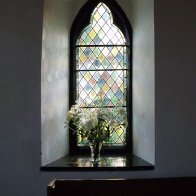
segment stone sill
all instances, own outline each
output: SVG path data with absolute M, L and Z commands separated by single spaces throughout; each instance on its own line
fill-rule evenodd
M 43 166 L 41 166 L 41 170 L 44 171 L 136 171 L 149 170 L 153 170 L 154 166 L 146 161 L 134 155 L 128 154 L 124 154 L 126 155 L 102 155 L 99 164 L 95 165 L 91 163 L 89 155 L 69 155 L 61 158 L 55 161 Z

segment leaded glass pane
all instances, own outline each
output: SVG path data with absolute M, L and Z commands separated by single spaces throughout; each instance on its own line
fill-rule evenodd
M 79 39 L 77 41 L 77 45 L 109 45 L 107 44 L 116 45 L 125 45 L 125 40 L 124 36 L 120 30 L 113 24 L 113 20 L 111 12 L 105 4 L 101 3 L 95 8 L 95 9 L 91 16 L 91 22 L 82 32 Z
M 78 47 L 77 52 L 77 70 L 81 70 L 98 69 L 121 69 L 126 68 L 126 54 L 125 56 L 126 47 L 122 46 L 115 46 L 111 47 L 105 46 L 104 47 L 102 46 L 96 47 L 98 46 L 90 46 L 92 47 L 86 46 L 81 46 L 83 47 Z
M 125 80 L 124 76 L 124 72 L 121 70 L 115 71 L 117 70 L 111 71 L 99 71 L 95 70 L 97 71 L 78 71 L 77 73 L 78 77 L 78 94 L 79 102 L 93 106 L 93 104 L 95 100 L 98 93 L 98 92 L 103 91 L 105 99 L 109 99 L 111 101 L 106 104 L 106 105 L 111 106 L 115 106 L 117 102 L 121 102 L 123 105 L 127 105 L 125 103 L 125 96 L 124 96 L 126 89 L 124 85 L 124 80 Z
M 94 103 L 99 92 L 102 91 L 106 106 L 112 111 L 119 101 L 126 110 L 127 106 L 126 104 L 128 65 L 128 59 L 126 41 L 120 29 L 113 24 L 113 20 L 111 12 L 105 4 L 100 3 L 94 10 L 91 16 L 90 24 L 83 30 L 77 40 L 76 47 L 76 70 L 75 72 L 77 80 L 76 86 L 77 90 L 77 97 L 81 103 L 81 107 L 89 107 L 93 108 L 95 106 Z M 113 146 L 124 146 L 126 139 L 126 130 L 122 128 L 115 132 L 111 133 L 109 141 L 104 145 Z M 78 136 L 78 145 L 82 146 L 87 144 L 83 141 L 82 141 L 80 136 Z

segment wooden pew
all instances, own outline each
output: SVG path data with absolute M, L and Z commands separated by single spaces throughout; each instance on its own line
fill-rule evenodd
M 47 188 L 48 196 L 73 196 L 77 195 L 82 196 L 124 196 L 179 196 L 196 196 L 196 177 L 181 177 L 179 178 L 169 178 L 135 179 L 95 179 L 91 180 L 77 179 L 71 180 L 61 179 L 57 179 L 50 182 Z

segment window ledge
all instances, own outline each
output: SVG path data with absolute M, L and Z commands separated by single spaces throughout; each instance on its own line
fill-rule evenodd
M 42 172 L 43 171 L 134 171 L 149 170 L 153 170 L 154 166 L 146 161 L 134 155 L 128 154 L 124 155 L 102 155 L 100 161 L 98 165 L 94 165 L 92 164 L 88 155 L 69 155 L 61 158 L 53 162 L 41 167 Z

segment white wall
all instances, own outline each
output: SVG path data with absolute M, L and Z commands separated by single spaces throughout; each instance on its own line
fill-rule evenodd
M 131 18 L 133 30 L 133 153 L 138 156 L 153 164 L 155 163 L 155 80 L 154 47 L 154 0 L 131 0 L 130 9 Z
M 41 147 L 42 155 L 42 166 L 57 159 L 69 153 L 68 130 L 64 128 L 65 124 L 64 124 L 66 115 L 69 105 L 69 40 L 70 18 L 71 11 L 70 10 L 70 2 L 63 0 L 59 0 L 58 2 L 54 0 L 45 0 L 44 4 L 43 27 L 42 50 L 41 80 L 41 139 L 42 149 Z

